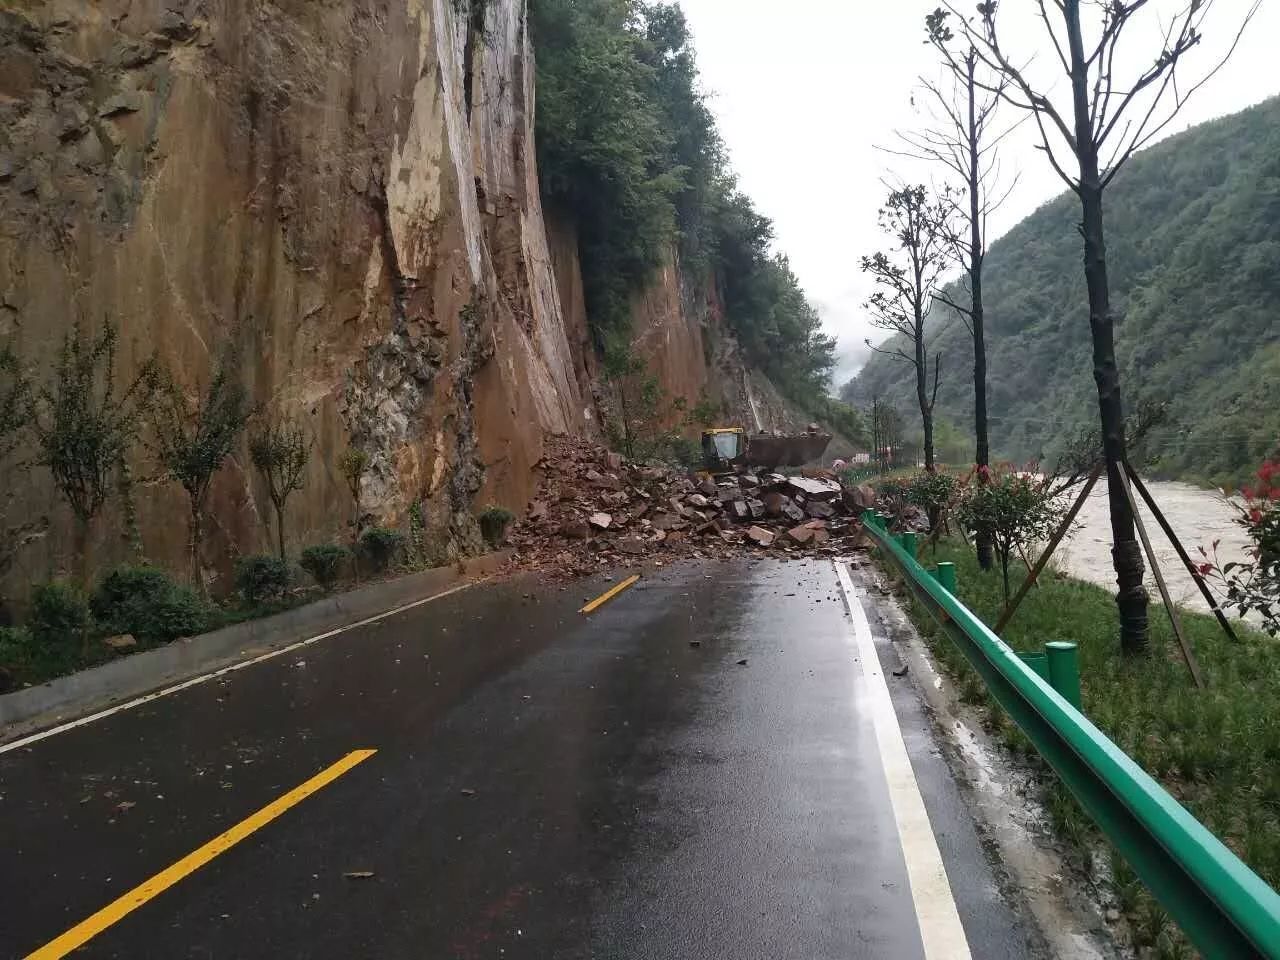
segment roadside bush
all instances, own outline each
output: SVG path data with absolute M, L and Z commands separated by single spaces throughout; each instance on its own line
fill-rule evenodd
M 1063 510 L 1043 485 L 1030 474 L 1011 471 L 1000 472 L 990 471 L 987 482 L 971 485 L 955 510 L 959 523 L 972 532 L 982 528 L 990 534 L 1001 567 L 1004 599 L 1007 605 L 1010 591 L 1009 572 L 1011 558 L 1018 547 L 1027 548 L 1049 537 L 1059 523 Z
M 31 641 L 29 649 L 32 660 L 48 666 L 52 670 L 70 669 L 76 662 L 84 646 L 90 621 L 89 609 L 83 594 L 69 583 L 53 582 L 36 586 L 32 595 L 32 607 L 27 626 Z
M 234 582 L 238 591 L 247 603 L 254 604 L 281 597 L 288 586 L 289 572 L 287 563 L 276 556 L 266 555 L 253 555 L 239 558 L 235 566 Z
M 388 568 L 404 544 L 404 536 L 397 531 L 384 527 L 371 527 L 362 534 L 360 541 L 362 555 L 368 558 L 376 571 L 381 572 Z
M 514 519 L 514 514 L 510 511 L 498 506 L 490 506 L 479 516 L 479 524 L 482 535 L 491 548 L 497 548 L 504 540 L 508 526 Z
M 1242 500 L 1230 502 L 1237 512 L 1235 522 L 1244 528 L 1252 544 L 1248 552 L 1253 559 L 1247 561 L 1220 563 L 1216 555 L 1217 540 L 1213 543 L 1214 555 L 1211 560 L 1202 546 L 1200 551 L 1207 561 L 1199 566 L 1200 575 L 1215 581 L 1226 591 L 1226 605 L 1243 615 L 1253 612 L 1260 616 L 1264 630 L 1272 636 L 1280 636 L 1280 460 L 1270 460 L 1263 463 L 1257 472 L 1259 483 L 1256 488 L 1245 487 L 1241 491 Z
M 346 547 L 330 544 L 309 546 L 302 551 L 299 562 L 302 568 L 313 577 L 319 586 L 326 592 L 330 591 L 339 579 L 350 554 Z
M 961 486 L 959 479 L 953 475 L 940 470 L 935 472 L 922 471 L 907 479 L 904 486 L 903 495 L 908 502 L 923 509 L 929 518 L 931 532 L 936 533 L 944 513 L 952 506 Z
M 195 591 L 174 581 L 166 571 L 150 566 L 124 566 L 113 571 L 101 580 L 90 596 L 89 606 L 94 618 L 102 630 L 110 634 L 131 633 L 140 643 L 151 644 L 166 643 L 181 637 L 197 635 L 208 628 L 211 612 Z
M 874 482 L 873 486 L 882 499 L 889 500 L 905 499 L 908 487 L 908 483 L 906 479 L 899 477 L 886 477 Z
M 0 693 L 6 692 L 25 682 L 28 669 L 27 661 L 29 653 L 30 637 L 24 629 L 13 627 L 0 627 Z

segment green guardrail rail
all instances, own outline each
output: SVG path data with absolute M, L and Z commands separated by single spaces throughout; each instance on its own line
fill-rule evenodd
M 1200 952 L 1207 958 L 1280 958 L 1280 896 L 1155 781 L 936 580 L 880 525 L 884 522 L 869 510 L 863 517 L 867 532 L 903 573 L 906 584 L 979 673 L 994 698 L 1003 707 Z

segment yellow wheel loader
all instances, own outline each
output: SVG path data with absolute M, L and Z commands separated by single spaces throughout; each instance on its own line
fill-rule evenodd
M 805 433 L 793 435 L 774 435 L 763 433 L 748 436 L 742 427 L 722 427 L 705 429 L 702 434 L 703 468 L 708 475 L 715 476 L 738 472 L 746 468 L 762 468 L 775 469 L 786 466 L 799 466 L 820 459 L 831 439 L 830 435 L 821 432 L 816 424 L 811 424 Z

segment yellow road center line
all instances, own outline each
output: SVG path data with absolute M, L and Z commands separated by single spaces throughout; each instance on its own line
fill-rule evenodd
M 580 609 L 579 613 L 586 614 L 590 613 L 639 580 L 639 575 L 633 575 L 617 584 L 601 595 L 588 603 Z
M 27 956 L 26 960 L 59 960 L 219 855 L 250 835 L 377 752 L 374 748 L 352 751 L 343 758 L 117 899 L 52 941 Z

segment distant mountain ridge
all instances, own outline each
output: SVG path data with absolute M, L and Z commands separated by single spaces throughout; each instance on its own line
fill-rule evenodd
M 1109 190 L 1106 199 L 1108 262 L 1117 321 L 1116 349 L 1128 409 L 1143 399 L 1167 399 L 1170 419 L 1151 436 L 1152 469 L 1161 476 L 1220 482 L 1241 478 L 1280 442 L 1280 125 L 1279 96 L 1234 115 L 1192 128 L 1134 157 Z M 1053 453 L 1079 425 L 1097 422 L 1076 197 L 1067 192 L 1037 210 L 991 246 L 985 274 L 991 439 L 996 454 L 1016 461 Z M 965 430 L 972 430 L 972 346 L 963 324 L 948 318 L 933 350 L 943 356 L 943 382 L 938 395 L 938 414 Z M 876 355 L 840 392 L 861 407 L 876 393 L 892 401 L 913 423 L 914 393 L 908 369 Z M 935 311 L 938 323 L 945 322 L 940 304 Z

